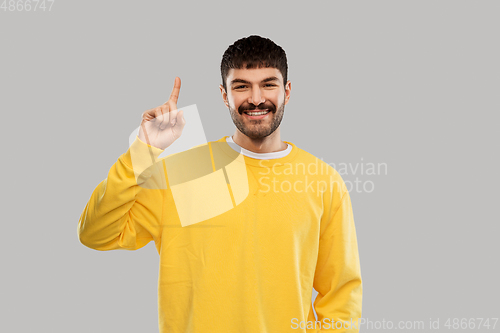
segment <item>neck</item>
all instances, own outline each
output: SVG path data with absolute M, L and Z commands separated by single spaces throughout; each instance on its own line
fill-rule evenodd
M 280 139 L 279 127 L 277 130 L 270 135 L 264 138 L 260 139 L 253 139 L 245 135 L 238 130 L 237 129 L 235 133 L 232 137 L 233 141 L 237 144 L 243 148 L 256 153 L 268 153 L 282 151 L 287 149 L 287 144 Z

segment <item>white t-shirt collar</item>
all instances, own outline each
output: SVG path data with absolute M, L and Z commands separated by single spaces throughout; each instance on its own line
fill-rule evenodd
M 282 151 L 267 153 L 258 153 L 247 150 L 237 144 L 233 141 L 232 136 L 227 136 L 226 141 L 229 145 L 232 148 L 239 153 L 240 153 L 248 157 L 258 159 L 275 159 L 284 157 L 288 155 L 292 150 L 292 146 L 288 144 L 287 145 L 287 149 L 286 149 Z

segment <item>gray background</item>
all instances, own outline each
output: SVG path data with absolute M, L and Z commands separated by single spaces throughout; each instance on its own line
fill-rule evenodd
M 176 75 L 183 80 L 178 106 L 198 105 L 208 141 L 234 134 L 234 126 L 219 93 L 221 56 L 227 47 L 239 38 L 255 33 L 272 39 L 287 51 L 292 92 L 281 127 L 282 138 L 330 163 L 387 163 L 387 175 L 343 174 L 345 181 L 373 182 L 374 191 L 351 191 L 364 282 L 363 317 L 373 321 L 425 321 L 440 318 L 441 330 L 446 318 L 499 318 L 498 225 L 498 161 L 499 61 L 500 1 L 393 1 L 269 2 L 219 2 L 87 1 L 55 1 L 51 12 L 0 12 L 0 82 L 3 154 L 2 242 L 1 332 L 157 332 L 157 290 L 158 256 L 153 243 L 137 251 L 94 251 L 79 244 L 76 231 L 79 217 L 92 192 L 118 157 L 128 149 L 128 136 L 139 124 L 141 112 L 167 101 Z

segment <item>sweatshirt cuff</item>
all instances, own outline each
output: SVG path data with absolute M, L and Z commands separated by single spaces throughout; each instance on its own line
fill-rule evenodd
M 159 161 L 158 156 L 165 150 L 149 145 L 141 140 L 136 136 L 135 140 L 130 146 L 127 152 L 121 156 L 122 161 L 127 165 L 132 168 L 135 176 L 136 181 L 140 178 L 149 178 L 151 171 L 143 172 Z

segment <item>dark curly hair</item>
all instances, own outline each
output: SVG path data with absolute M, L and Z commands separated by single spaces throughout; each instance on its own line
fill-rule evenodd
M 223 55 L 221 63 L 221 67 L 222 85 L 227 92 L 226 81 L 230 69 L 242 69 L 245 64 L 247 69 L 256 68 L 263 68 L 270 67 L 278 69 L 281 73 L 283 77 L 283 83 L 286 84 L 287 80 L 287 70 L 288 70 L 286 54 L 284 50 L 270 39 L 255 35 L 253 35 L 237 40 L 233 45 L 229 46 Z

